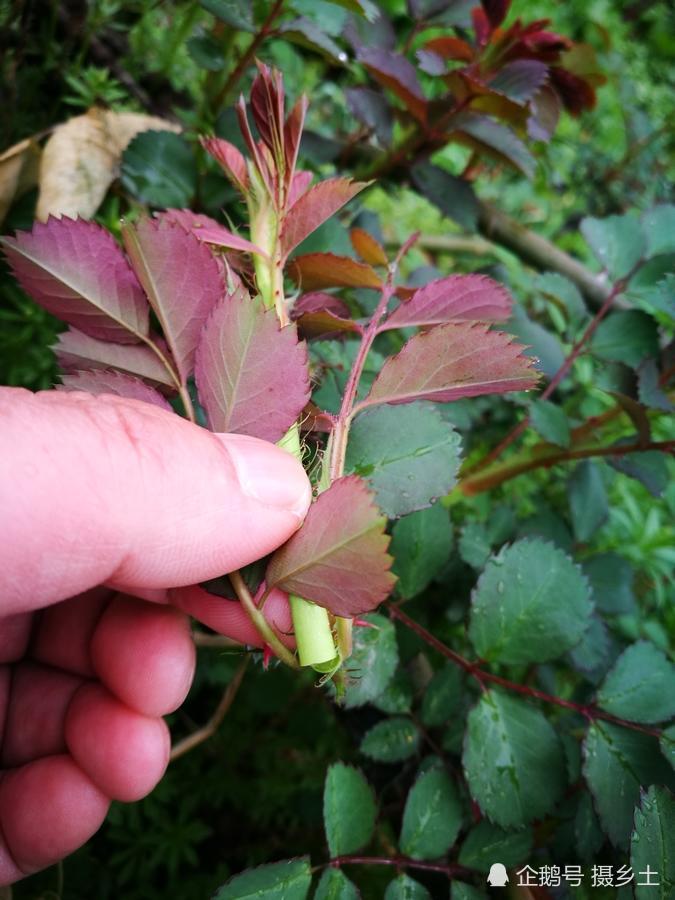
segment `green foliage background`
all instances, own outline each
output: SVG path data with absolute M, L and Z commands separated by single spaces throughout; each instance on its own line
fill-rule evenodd
M 324 784 L 329 766 L 339 761 L 359 767 L 376 793 L 378 817 L 368 854 L 387 857 L 398 851 L 424 860 L 442 856 L 461 834 L 450 861 L 483 872 L 485 846 L 498 846 L 505 864 L 628 863 L 630 852 L 626 813 L 612 804 L 621 789 L 638 800 L 626 770 L 646 768 L 643 785 L 664 781 L 673 732 L 660 753 L 654 739 L 596 722 L 581 760 L 582 718 L 566 711 L 481 691 L 406 628 L 375 618 L 379 630 L 357 629 L 356 686 L 345 707 L 337 707 L 308 671 L 299 675 L 274 667 L 266 673 L 256 655 L 227 719 L 213 738 L 171 765 L 163 782 L 148 799 L 130 806 L 115 804 L 99 835 L 61 867 L 33 877 L 15 887 L 15 898 L 204 898 L 244 868 L 307 854 L 316 865 L 329 858 L 324 835 Z M 537 469 L 472 498 L 450 494 L 448 519 L 437 507 L 421 520 L 402 519 L 393 530 L 404 610 L 450 647 L 472 657 L 472 643 L 500 674 L 567 699 L 588 703 L 623 650 L 648 647 L 638 683 L 672 657 L 675 626 L 673 595 L 675 496 L 672 460 L 660 458 L 636 479 L 602 461 Z M 550 145 L 537 151 L 538 167 L 532 182 L 502 171 L 479 183 L 479 193 L 596 269 L 600 266 L 578 228 L 583 217 L 638 212 L 673 199 L 673 69 L 675 15 L 669 3 L 515 1 L 514 14 L 552 18 L 556 31 L 593 44 L 608 79 L 595 110 L 576 120 L 565 116 Z M 191 136 L 212 129 L 232 139 L 232 119 L 217 104 L 226 59 L 251 38 L 233 33 L 215 54 L 208 40 L 214 21 L 207 3 L 93 0 L 88 4 L 62 4 L 0 3 L 0 48 L 7 99 L 0 114 L 2 148 L 100 102 L 118 109 L 142 109 L 147 96 L 155 114 L 175 114 Z M 523 658 L 494 651 L 488 631 L 475 641 L 476 622 L 465 630 L 471 592 L 489 604 L 499 589 L 484 587 L 492 569 L 507 565 L 505 545 L 524 539 L 549 542 L 534 555 L 570 556 L 599 613 L 564 655 L 532 656 L 516 634 Z M 573 341 L 572 317 L 554 289 L 504 249 L 428 252 L 422 243 L 409 260 L 409 274 L 432 263 L 440 272 L 482 270 L 507 282 L 523 307 L 518 333 L 554 371 Z M 3 270 L 0 274 L 0 384 L 48 388 L 58 377 L 50 348 L 61 325 L 27 299 Z M 342 137 L 355 127 L 342 95 L 355 74 L 305 47 L 275 37 L 260 48 L 259 57 L 282 67 L 291 96 L 307 90 L 311 98 L 309 128 L 321 135 Z M 558 395 L 557 412 L 538 408 L 525 450 L 543 438 L 564 444 L 568 424 L 604 414 L 614 405 L 616 357 L 599 349 L 594 357 L 582 357 Z M 459 229 L 406 186 L 383 185 L 369 192 L 362 216 L 393 244 L 421 226 L 425 238 L 459 233 Z M 523 817 L 512 820 L 507 786 L 498 797 L 494 825 L 474 823 L 465 780 L 474 797 L 491 794 L 497 744 L 514 753 L 509 727 L 534 733 L 536 748 L 551 748 L 542 773 L 542 754 L 516 759 L 530 785 Z M 523 412 L 512 400 L 482 399 L 454 404 L 447 413 L 461 434 L 468 461 L 479 459 Z M 237 654 L 204 647 L 189 702 L 170 722 L 177 738 L 208 719 L 240 661 Z M 185 178 L 197 186 L 190 200 L 206 212 L 240 215 L 227 186 L 197 152 Z M 97 218 L 109 227 L 142 208 L 133 160 L 126 157 L 122 182 L 114 184 Z M 347 869 L 365 898 L 409 896 L 386 865 Z M 673 825 L 672 799 L 652 789 L 638 814 L 645 844 L 657 822 Z M 440 801 L 439 823 L 416 832 L 410 789 L 421 792 L 430 778 Z M 14 204 L 2 230 L 30 226 L 36 196 L 28 193 Z M 343 224 L 324 227 L 310 249 L 350 250 Z M 446 875 L 409 871 L 434 897 L 449 896 Z M 315 3 L 324 28 L 338 33 L 344 9 Z M 651 415 L 654 440 L 674 438 L 673 415 Z M 332 856 L 360 850 L 340 843 L 339 822 L 326 816 Z M 404 0 L 382 2 L 402 31 L 409 27 Z M 603 431 L 607 444 L 626 434 L 626 419 Z M 611 897 L 614 888 L 576 889 L 575 896 Z M 447 165 L 461 164 L 463 152 L 452 146 L 441 152 Z M 112 72 L 101 45 L 119 49 Z M 467 714 L 471 744 L 460 764 Z M 594 786 L 594 803 L 582 788 L 581 771 Z M 363 811 L 369 789 L 363 787 L 352 808 Z M 672 340 L 672 317 L 655 315 Z M 568 635 L 579 620 L 571 616 L 559 626 Z M 324 173 L 332 170 L 315 155 L 309 161 Z M 452 897 L 482 897 L 456 886 Z M 560 577 L 563 564 L 548 560 L 548 569 Z M 657 696 L 670 684 L 667 673 L 657 684 Z M 291 3 L 307 15 L 311 4 Z M 608 684 L 608 707 L 617 702 Z

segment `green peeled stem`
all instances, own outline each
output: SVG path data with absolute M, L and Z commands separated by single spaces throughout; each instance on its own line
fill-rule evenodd
M 338 654 L 335 645 L 327 610 L 292 593 L 289 598 L 300 666 L 317 666 L 333 661 Z

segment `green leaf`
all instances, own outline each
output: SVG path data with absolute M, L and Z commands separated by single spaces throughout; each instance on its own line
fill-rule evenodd
M 624 849 L 628 846 L 633 818 L 633 808 L 638 802 L 640 785 L 662 782 L 671 785 L 675 783 L 672 774 L 660 753 L 656 739 L 648 735 L 620 727 L 597 719 L 589 729 L 584 744 L 583 772 L 594 798 L 596 810 L 604 831 L 614 845 Z
M 580 858 L 586 861 L 591 861 L 595 858 L 604 841 L 604 836 L 594 809 L 590 793 L 584 790 L 580 797 L 574 821 L 575 842 Z
M 406 875 L 401 875 L 389 883 L 384 895 L 384 900 L 432 900 L 431 895 L 423 885 Z
M 659 451 L 643 451 L 610 458 L 608 462 L 612 467 L 626 475 L 637 480 L 655 497 L 661 497 L 670 483 L 670 478 L 666 454 Z
M 361 772 L 342 763 L 336 763 L 328 769 L 324 788 L 323 803 L 324 824 L 329 850 L 332 857 L 353 853 L 363 848 L 371 840 L 374 829 L 377 810 L 373 791 Z
M 253 19 L 253 5 L 247 0 L 200 0 L 200 5 L 218 19 L 236 29 L 251 32 L 256 30 Z
M 210 71 L 218 71 L 224 68 L 226 60 L 225 54 L 220 44 L 209 35 L 195 35 L 186 42 L 187 49 L 190 56 L 197 65 Z
M 582 567 L 591 584 L 593 601 L 600 611 L 610 614 L 632 614 L 635 610 L 635 599 L 632 588 L 634 576 L 633 568 L 627 560 L 615 553 L 605 553 L 593 556 L 583 562 Z
M 530 828 L 513 831 L 506 831 L 484 820 L 469 831 L 462 845 L 458 860 L 460 864 L 484 872 L 488 872 L 492 864 L 497 861 L 510 868 L 528 860 L 533 844 L 533 836 Z
M 521 305 L 517 303 L 513 309 L 513 315 L 504 328 L 527 346 L 523 353 L 538 360 L 538 367 L 550 378 L 556 373 L 564 362 L 565 356 L 560 341 L 551 331 L 529 318 Z
M 196 189 L 196 170 L 192 149 L 185 139 L 179 135 L 169 131 L 146 131 L 134 138 L 123 154 L 121 168 L 121 180 L 124 188 L 139 200 L 156 208 L 183 207 L 189 206 Z
M 402 717 L 392 717 L 378 723 L 365 734 L 360 746 L 360 751 L 365 755 L 377 761 L 390 763 L 404 760 L 415 754 L 419 746 L 420 734 L 410 720 Z
M 661 786 L 651 786 L 648 791 L 641 794 L 640 807 L 636 808 L 634 820 L 635 827 L 631 837 L 631 865 L 635 873 L 635 900 L 668 900 L 675 895 L 675 798 L 671 792 Z M 649 868 L 651 875 L 647 874 Z
M 382 693 L 390 682 L 398 664 L 398 652 L 395 628 L 392 622 L 382 615 L 372 613 L 363 616 L 364 621 L 375 627 L 355 626 L 353 632 L 353 651 L 348 663 L 349 673 L 355 679 L 348 685 L 345 698 L 345 707 L 350 708 L 361 706 L 372 701 Z
M 400 847 L 403 853 L 412 858 L 420 860 L 436 859 L 446 853 L 455 841 L 462 823 L 462 806 L 455 786 L 441 766 L 435 766 L 419 776 L 409 792 L 406 801 L 400 838 Z
M 486 525 L 480 522 L 468 521 L 462 528 L 458 544 L 459 553 L 463 561 L 475 569 L 482 569 L 490 556 L 492 543 Z
M 574 329 L 587 318 L 588 314 L 584 300 L 579 290 L 573 282 L 558 273 L 546 272 L 535 278 L 534 285 L 544 296 L 563 306 L 566 312 L 570 327 Z
M 585 542 L 590 540 L 607 519 L 609 512 L 608 499 L 600 469 L 597 464 L 589 460 L 584 460 L 577 465 L 568 480 L 568 493 L 573 530 L 576 538 L 579 542 Z
M 597 616 L 592 616 L 589 625 L 580 642 L 569 653 L 570 660 L 574 668 L 586 674 L 587 678 L 594 683 L 598 682 L 606 672 L 611 660 L 612 647 L 607 629 L 602 619 Z
M 259 900 L 305 900 L 310 888 L 312 875 L 308 856 L 302 858 L 274 863 L 247 870 L 229 880 L 214 896 L 214 900 Z
M 519 826 L 542 816 L 554 808 L 566 785 L 564 754 L 557 735 L 543 714 L 526 702 L 496 691 L 486 691 L 469 714 L 464 748 L 463 763 L 471 794 L 488 818 L 502 827 Z
M 645 313 L 637 310 L 621 310 L 613 313 L 600 323 L 591 343 L 592 352 L 600 359 L 613 362 L 620 362 L 636 368 L 645 358 L 657 356 L 659 347 L 657 327 L 653 319 Z
M 607 271 L 612 280 L 617 280 L 629 274 L 645 254 L 647 249 L 644 233 L 639 218 L 633 211 L 624 215 L 616 215 L 601 219 L 589 217 L 582 220 L 580 228 L 583 235 L 596 257 Z
M 479 656 L 484 659 L 514 664 L 545 661 L 556 658 L 577 644 L 589 625 L 592 610 L 589 585 L 579 569 L 561 550 L 543 541 L 525 539 L 504 548 L 489 561 L 473 592 L 469 636 Z
M 361 895 L 356 887 L 339 868 L 328 868 L 324 870 L 312 900 L 359 900 Z
M 409 713 L 412 707 L 413 697 L 413 687 L 409 676 L 404 669 L 399 668 L 382 693 L 371 701 L 374 706 L 381 711 L 391 715 Z
M 332 64 L 338 65 L 347 63 L 347 56 L 340 46 L 313 22 L 305 17 L 301 16 L 283 24 L 278 30 L 287 40 L 318 53 L 328 60 Z
M 655 723 L 667 720 L 675 715 L 675 666 L 662 652 L 649 642 L 641 641 L 627 648 L 618 659 L 606 677 L 597 695 L 597 702 L 600 707 L 616 716 L 640 723 Z
M 532 425 L 543 438 L 549 442 L 565 448 L 570 446 L 570 429 L 567 417 L 562 408 L 556 404 L 545 400 L 539 400 L 534 402 L 530 408 L 530 417 Z
M 434 499 L 449 492 L 455 483 L 460 460 L 460 437 L 450 424 L 444 421 L 431 404 L 423 402 L 401 405 L 382 405 L 366 411 L 356 418 L 351 428 L 346 459 L 346 470 L 360 475 L 366 479 L 375 492 L 378 505 L 392 519 L 432 505 Z
M 471 147 L 494 158 L 499 162 L 505 162 L 518 169 L 529 178 L 533 178 L 535 171 L 535 159 L 525 145 L 510 128 L 491 118 L 473 113 L 466 113 L 456 116 L 454 126 L 457 130 L 455 139 L 466 143 Z
M 453 880 L 451 884 L 451 900 L 488 900 L 487 895 L 482 891 L 472 886 L 456 880 Z
M 642 225 L 646 236 L 647 246 L 647 255 L 651 257 L 661 254 L 675 252 L 675 205 L 665 204 L 654 207 L 643 214 Z
M 420 163 L 413 166 L 410 171 L 413 182 L 422 195 L 428 198 L 442 213 L 455 221 L 464 228 L 470 231 L 475 231 L 479 208 L 476 196 L 472 187 L 469 182 L 429 163 Z
M 675 771 L 675 723 L 663 731 L 660 739 L 660 747 L 663 754 Z
M 419 718 L 426 727 L 436 727 L 442 725 L 452 716 L 461 710 L 461 703 L 463 696 L 463 681 L 461 672 L 457 666 L 450 664 L 436 672 L 425 691 Z
M 451 552 L 453 541 L 453 532 L 448 513 L 443 507 L 438 505 L 413 513 L 403 518 L 394 525 L 392 532 L 392 539 L 389 550 L 394 557 L 393 571 L 398 577 L 397 590 L 403 598 L 410 598 L 421 592 L 435 577 L 445 565 Z

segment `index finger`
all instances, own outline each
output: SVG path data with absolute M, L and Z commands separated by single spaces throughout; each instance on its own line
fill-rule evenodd
M 311 501 L 311 488 L 299 461 L 270 443 L 241 435 L 214 435 L 162 409 L 137 401 L 113 396 L 93 397 L 84 393 L 44 392 L 36 395 L 22 389 L 0 388 L 0 615 L 46 606 L 106 581 L 124 585 L 128 589 L 156 589 L 188 585 L 232 571 L 274 550 L 298 528 Z

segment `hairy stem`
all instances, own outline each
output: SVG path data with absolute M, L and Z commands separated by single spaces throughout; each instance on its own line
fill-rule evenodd
M 256 605 L 250 592 L 239 571 L 234 571 L 228 575 L 237 596 L 252 623 L 261 636 L 278 658 L 292 668 L 298 668 L 298 663 L 294 655 L 282 642 L 270 624 Z
M 448 864 L 429 862 L 414 859 L 409 857 L 397 855 L 391 856 L 363 856 L 352 854 L 348 854 L 332 858 L 329 862 L 320 868 L 332 867 L 336 868 L 345 865 L 370 865 L 391 866 L 400 869 L 414 869 L 444 874 L 451 878 L 457 875 L 466 875 L 471 874 L 473 870 L 458 864 Z
M 589 721 L 599 719 L 659 738 L 662 732 L 658 729 L 651 728 L 612 715 L 591 705 L 579 704 L 526 685 L 518 683 L 494 674 L 480 667 L 480 661 L 471 662 L 445 645 L 429 631 L 406 614 L 397 606 L 389 603 L 388 610 L 390 617 L 398 620 L 416 634 L 426 643 L 477 680 L 484 689 L 487 684 L 495 684 L 507 690 L 527 696 L 531 698 L 576 712 Z

